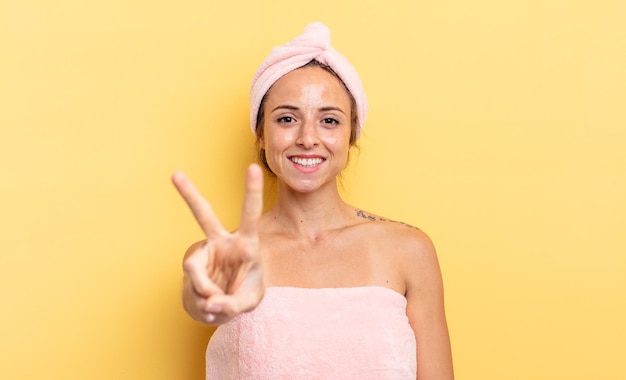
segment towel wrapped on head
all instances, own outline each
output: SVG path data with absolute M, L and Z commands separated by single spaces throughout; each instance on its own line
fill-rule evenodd
M 274 47 L 272 51 L 256 72 L 252 82 L 250 94 L 250 119 L 252 131 L 256 132 L 257 115 L 263 98 L 274 83 L 284 75 L 309 63 L 314 60 L 330 67 L 343 82 L 355 101 L 356 105 L 358 127 L 356 133 L 358 138 L 363 128 L 368 110 L 368 102 L 360 78 L 351 63 L 340 53 L 331 46 L 330 30 L 322 23 L 316 22 L 306 26 L 303 34 L 294 38 L 291 42 L 281 46 Z

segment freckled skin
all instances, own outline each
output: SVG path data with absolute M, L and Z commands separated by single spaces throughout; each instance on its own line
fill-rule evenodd
M 348 158 L 350 131 L 350 99 L 345 89 L 339 80 L 321 68 L 315 67 L 305 67 L 288 73 L 276 82 L 269 92 L 265 106 L 264 136 L 263 143 L 268 164 L 279 180 L 279 187 L 284 184 L 284 188 L 299 192 L 310 192 L 325 186 L 335 186 L 337 176 L 345 167 Z M 324 160 L 316 171 L 304 173 L 296 169 L 290 157 L 319 157 Z M 337 123 L 328 123 L 332 119 Z

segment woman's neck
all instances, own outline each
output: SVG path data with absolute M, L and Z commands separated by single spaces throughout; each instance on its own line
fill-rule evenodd
M 327 186 L 313 192 L 303 193 L 297 192 L 278 183 L 278 192 L 274 206 L 264 215 L 264 226 L 271 227 L 268 232 L 277 231 L 310 239 L 314 239 L 325 231 L 346 227 L 352 218 L 353 207 L 344 202 L 339 193 L 336 186 Z

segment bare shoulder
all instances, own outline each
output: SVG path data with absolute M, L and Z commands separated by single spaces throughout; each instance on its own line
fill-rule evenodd
M 419 228 L 404 222 L 384 217 L 359 209 L 355 209 L 356 215 L 364 221 L 371 222 L 363 224 L 367 230 L 378 238 L 384 238 L 383 241 L 396 252 L 411 255 L 430 255 L 434 254 L 434 247 L 430 238 L 424 231 Z
M 443 282 L 435 248 L 429 236 L 423 231 L 408 224 L 381 217 L 358 209 L 357 215 L 365 221 L 361 225 L 370 242 L 374 241 L 380 252 L 384 252 L 382 259 L 393 262 L 403 286 L 403 292 L 407 301 L 406 314 L 416 337 L 418 370 L 417 379 L 454 379 L 450 343 L 445 313 L 443 289 Z
M 375 240 L 380 252 L 384 252 L 386 258 L 394 261 L 407 285 L 407 290 L 416 285 L 423 281 L 430 282 L 438 282 L 440 271 L 435 247 L 431 239 L 426 232 L 412 225 L 357 209 L 355 214 L 364 220 L 363 226 L 371 240 Z

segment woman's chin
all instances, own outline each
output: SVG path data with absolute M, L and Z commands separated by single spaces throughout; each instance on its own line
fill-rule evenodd
M 303 194 L 315 192 L 316 191 L 323 187 L 323 183 L 319 181 L 315 180 L 286 180 L 288 181 L 283 181 L 286 187 L 291 191 L 298 193 L 303 193 Z

